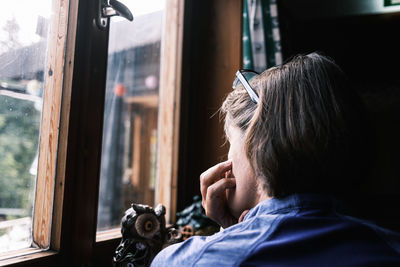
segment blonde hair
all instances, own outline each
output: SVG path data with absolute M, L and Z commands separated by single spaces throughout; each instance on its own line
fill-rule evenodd
M 230 124 L 239 128 L 245 136 L 245 151 L 255 174 L 263 183 L 268 195 L 275 197 L 282 197 L 295 193 L 325 193 L 340 194 L 357 183 L 361 175 L 366 153 L 366 122 L 364 108 L 356 93 L 348 86 L 346 77 L 338 66 L 330 59 L 317 53 L 297 56 L 287 63 L 267 70 L 251 80 L 250 84 L 261 98 L 258 105 L 252 102 L 243 86 L 239 86 L 227 96 L 221 108 L 221 114 L 225 120 L 225 131 Z

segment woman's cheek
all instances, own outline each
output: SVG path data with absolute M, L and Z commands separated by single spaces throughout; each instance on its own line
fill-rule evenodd
M 237 219 L 239 218 L 244 209 L 245 200 L 241 194 L 242 193 L 237 187 L 235 188 L 229 189 L 226 191 L 227 193 L 228 206 L 231 214 Z
M 232 205 L 234 201 L 235 189 L 236 188 L 230 188 L 225 191 L 226 193 L 226 195 L 227 203 L 230 209 L 231 209 L 231 205 Z
M 226 190 L 226 195 L 227 203 L 230 213 L 235 216 L 235 208 L 236 204 L 235 201 L 235 197 L 236 189 L 235 188 L 231 188 Z

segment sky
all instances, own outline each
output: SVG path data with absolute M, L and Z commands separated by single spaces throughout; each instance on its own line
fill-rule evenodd
M 35 33 L 38 15 L 48 19 L 51 17 L 51 8 L 52 0 L 0 0 L 0 24 L 0 40 L 3 40 L 8 36 L 3 30 L 6 21 L 15 18 L 20 27 L 19 36 L 20 43 L 24 46 L 29 45 L 40 40 L 40 37 Z M 166 0 L 119 0 L 130 9 L 134 17 L 160 10 L 164 8 Z M 113 21 L 118 21 L 118 18 L 113 18 Z
M 163 9 L 165 5 L 165 0 L 120 0 L 120 2 L 126 5 L 131 11 L 134 16 L 136 16 L 153 12 Z
M 6 21 L 11 19 L 14 17 L 19 25 L 20 29 L 19 40 L 22 45 L 28 45 L 39 40 L 39 36 L 35 34 L 36 28 L 37 17 L 40 16 L 47 18 L 51 17 L 50 16 L 51 8 L 51 0 L 41 0 L 37 1 L 27 0 L 0 0 L 0 6 L 2 7 L 0 10 L 0 40 L 4 40 L 7 36 L 3 30 Z

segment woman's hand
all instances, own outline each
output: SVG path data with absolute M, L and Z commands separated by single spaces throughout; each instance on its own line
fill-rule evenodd
M 200 186 L 202 197 L 202 205 L 205 210 L 207 216 L 219 224 L 224 228 L 228 227 L 238 222 L 237 218 L 234 217 L 229 211 L 228 204 L 227 206 L 226 190 L 230 189 L 235 187 L 236 183 L 235 179 L 232 174 L 232 161 L 229 160 L 224 162 L 217 164 L 201 174 L 200 179 Z

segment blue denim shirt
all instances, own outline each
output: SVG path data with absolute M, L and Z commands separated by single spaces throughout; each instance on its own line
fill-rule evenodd
M 161 251 L 152 262 L 152 266 L 240 266 L 353 266 L 400 266 L 400 235 L 361 220 L 339 214 L 336 210 L 336 202 L 328 197 L 309 195 L 293 195 L 284 199 L 271 199 L 260 203 L 248 212 L 243 221 L 208 237 L 195 236 L 181 243 L 172 245 Z

